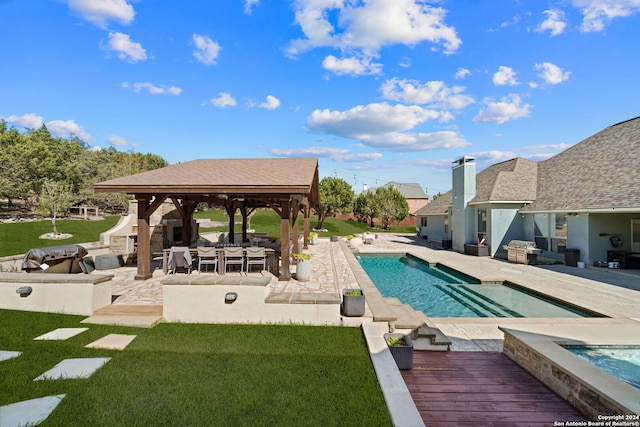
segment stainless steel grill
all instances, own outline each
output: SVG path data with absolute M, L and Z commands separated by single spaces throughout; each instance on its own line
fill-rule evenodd
M 537 254 L 541 253 L 542 249 L 537 248 L 535 242 L 531 241 L 517 240 L 511 240 L 508 245 L 504 245 L 503 249 L 507 250 L 508 260 L 513 262 L 525 264 L 537 264 Z

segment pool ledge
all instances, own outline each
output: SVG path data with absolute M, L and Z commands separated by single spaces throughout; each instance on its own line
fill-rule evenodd
M 504 333 L 504 354 L 517 363 L 594 421 L 601 421 L 603 416 L 640 414 L 640 390 L 598 368 L 562 347 L 560 345 L 601 345 L 640 346 L 640 338 L 630 337 L 640 337 L 638 325 L 618 325 L 613 334 L 611 326 L 596 327 L 592 326 L 577 327 L 575 325 L 570 328 L 549 327 L 553 335 L 545 335 L 543 330 L 533 331 L 518 330 L 502 327 L 498 328 Z

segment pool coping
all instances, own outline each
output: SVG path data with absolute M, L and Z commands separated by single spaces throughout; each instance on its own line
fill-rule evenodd
M 564 325 L 534 326 L 521 330 L 504 327 L 498 327 L 504 334 L 503 353 L 513 360 L 588 416 L 595 421 L 617 420 L 613 418 L 602 418 L 607 416 L 636 415 L 640 414 L 640 390 L 590 363 L 561 346 L 566 345 L 603 346 L 633 346 L 640 347 L 640 339 L 637 335 L 637 325 L 628 325 L 617 325 L 615 332 L 608 325 Z

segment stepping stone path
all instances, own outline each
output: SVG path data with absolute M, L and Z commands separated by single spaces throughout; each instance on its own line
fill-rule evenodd
M 96 348 L 105 349 L 120 350 L 124 350 L 128 344 L 132 342 L 136 337 L 135 335 L 110 334 L 96 341 L 85 346 L 87 348 Z
M 47 396 L 0 406 L 0 427 L 17 427 L 37 425 L 44 421 L 53 411 L 66 395 Z M 111 359 L 109 356 L 99 358 L 86 358 L 64 359 L 49 370 L 34 379 L 34 381 L 63 379 L 86 379 Z M 85 346 L 91 348 L 117 350 L 123 350 L 135 339 L 136 335 L 110 334 Z M 33 339 L 35 340 L 66 340 L 88 330 L 88 328 L 59 328 Z M 6 351 L 0 350 L 0 362 L 18 357 L 23 353 L 17 351 Z
M 108 357 L 104 358 L 84 358 L 66 359 L 60 362 L 52 368 L 34 379 L 34 381 L 44 380 L 89 378 L 94 372 L 108 362 L 111 358 Z
M 35 340 L 65 340 L 81 333 L 89 329 L 87 328 L 59 328 L 55 330 L 40 336 L 33 339 Z
M 50 396 L 14 403 L 0 407 L 0 418 L 2 427 L 8 427 L 29 426 L 38 424 L 45 420 L 66 395 L 61 393 L 60 395 Z
M 8 360 L 12 358 L 18 357 L 21 353 L 22 352 L 16 351 L 0 351 L 0 361 Z

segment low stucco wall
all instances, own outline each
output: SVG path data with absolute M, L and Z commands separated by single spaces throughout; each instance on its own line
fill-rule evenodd
M 97 309 L 111 304 L 112 282 L 113 275 L 59 274 L 23 273 L 0 273 L 0 309 L 85 315 L 89 316 Z M 24 297 L 16 292 L 19 287 L 28 286 L 32 288 L 31 295 Z
M 202 277 L 191 280 L 187 275 L 163 280 L 163 317 L 166 322 L 205 323 L 301 323 L 315 325 L 340 325 L 340 303 L 289 303 L 265 302 L 270 293 L 268 280 L 262 284 L 258 281 L 241 283 L 239 277 L 238 284 L 231 284 L 228 279 L 219 280 L 220 276 L 213 276 L 209 279 Z M 230 304 L 225 301 L 225 296 L 231 292 L 238 294 L 236 300 Z

